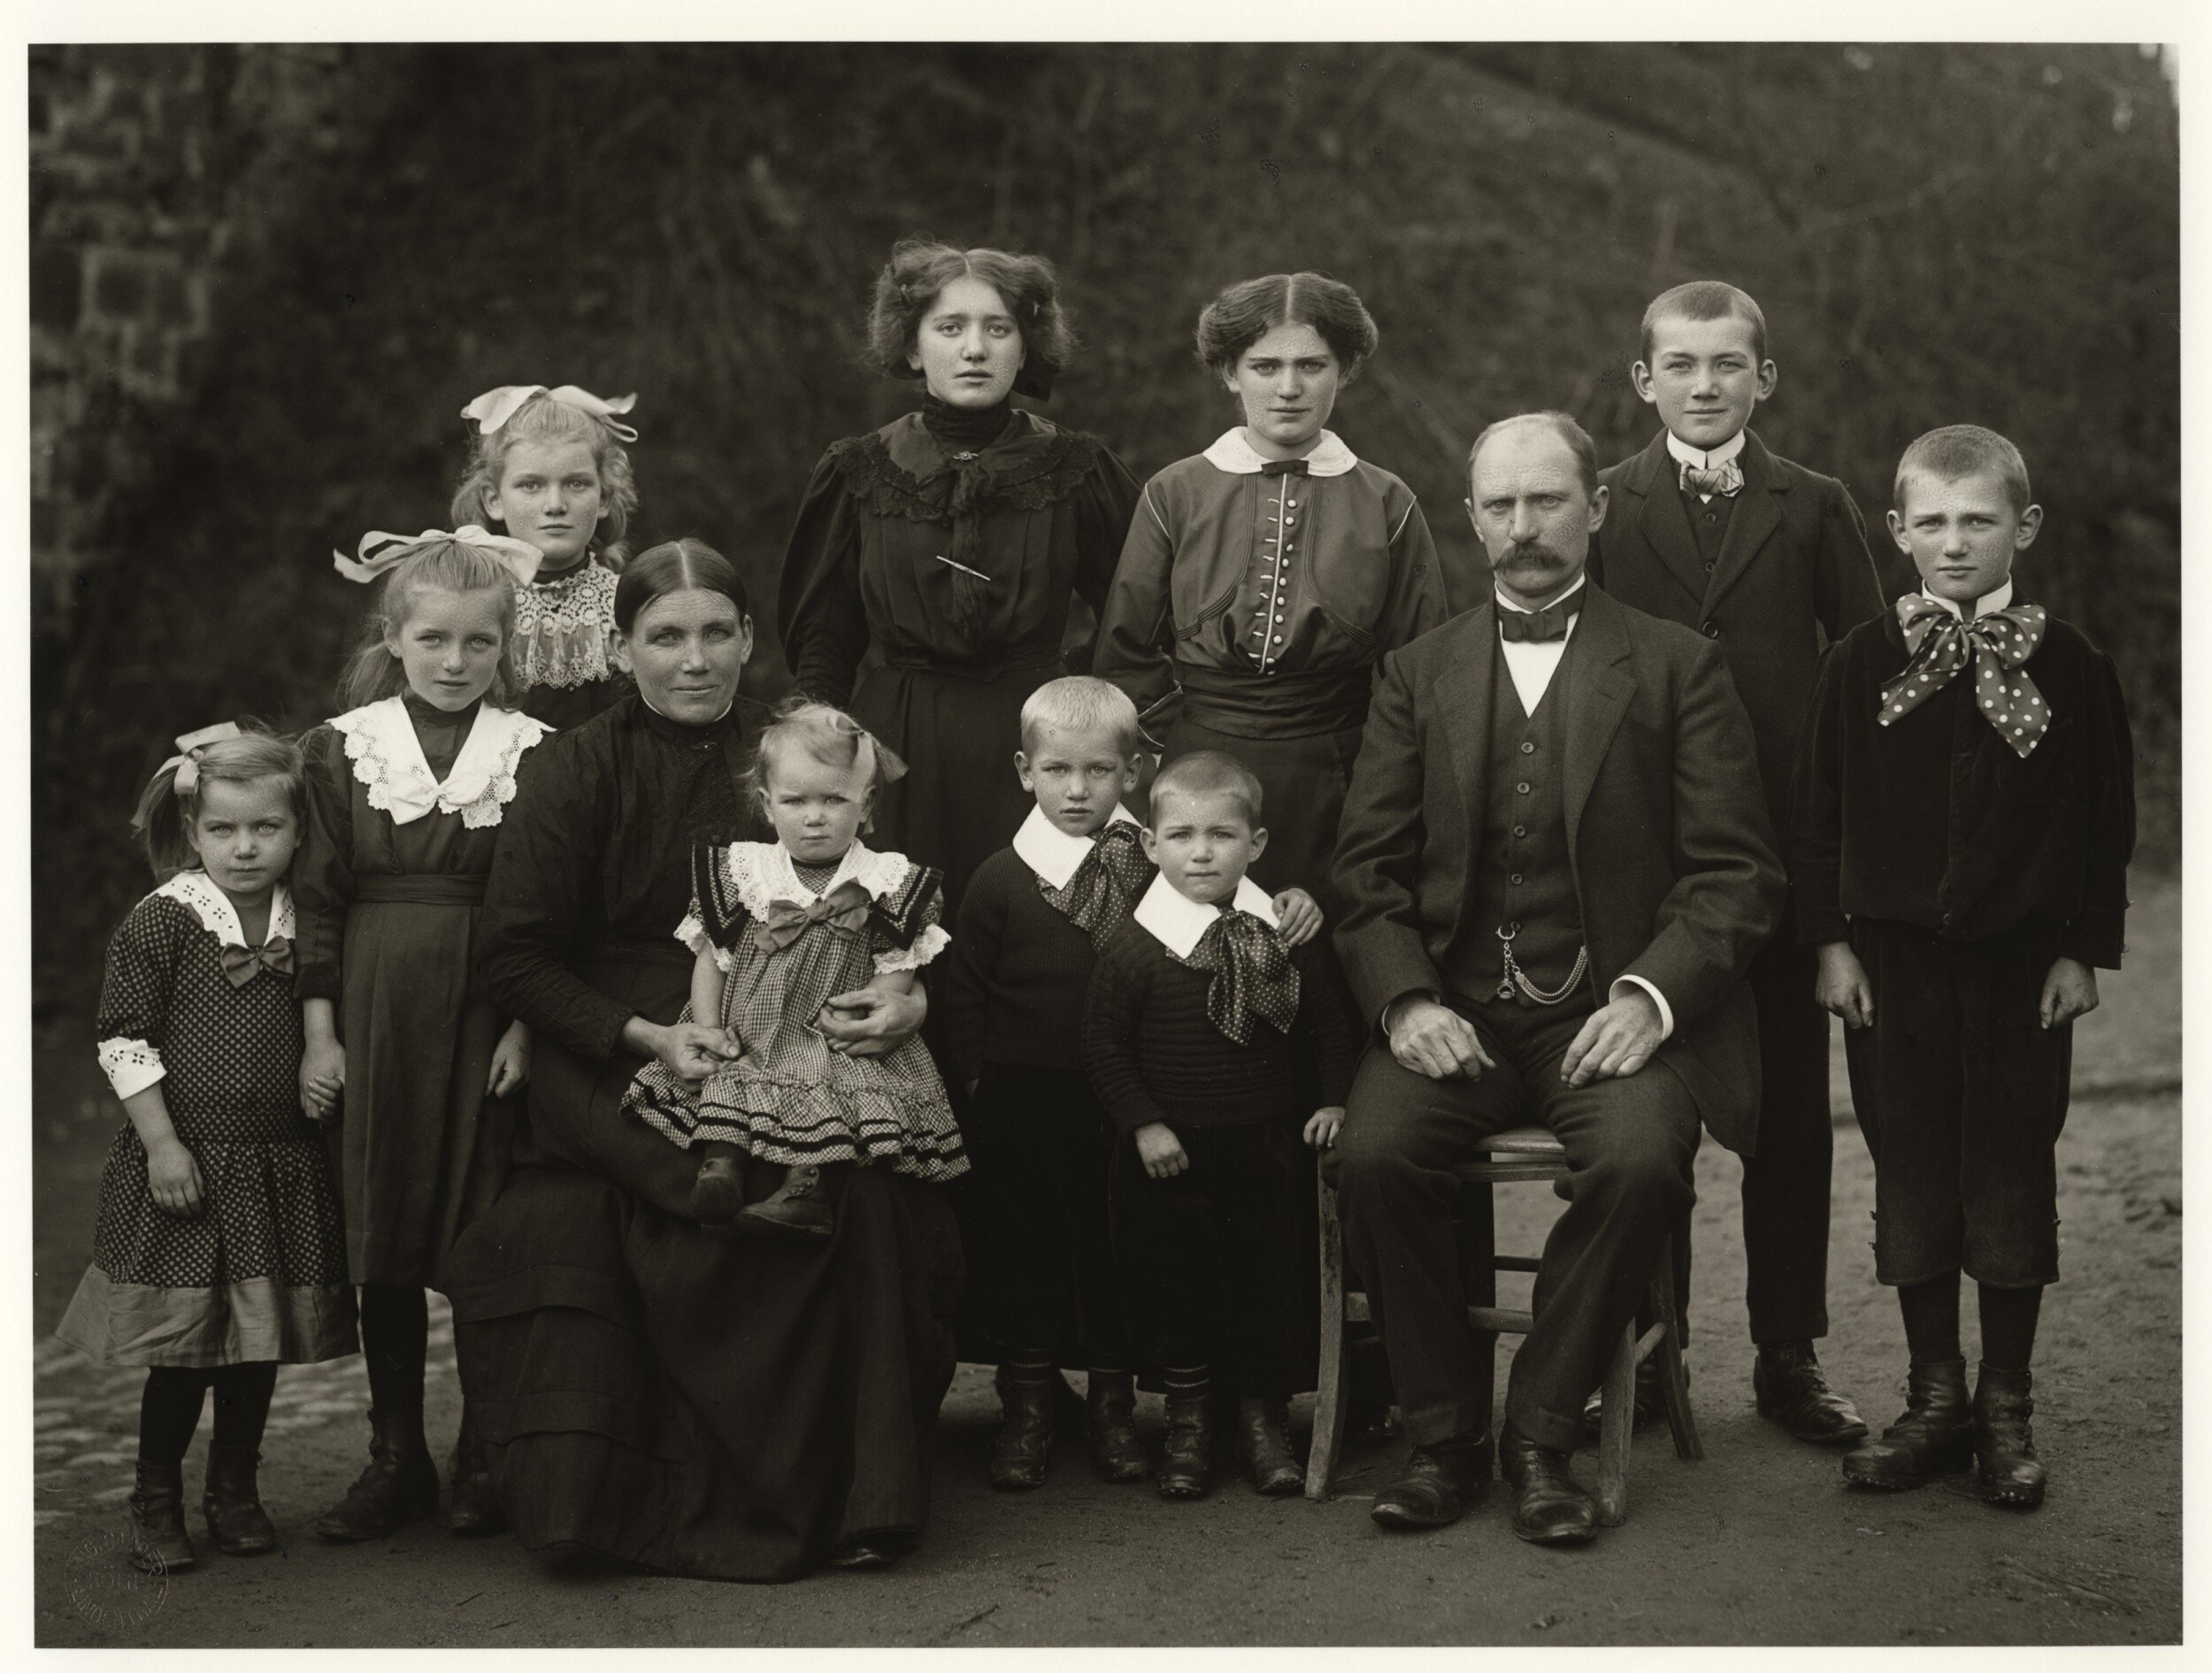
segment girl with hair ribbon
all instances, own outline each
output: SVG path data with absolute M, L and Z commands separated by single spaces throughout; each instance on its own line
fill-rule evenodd
M 308 821 L 296 879 L 306 1045 L 297 1096 L 309 1113 L 335 1120 L 349 1271 L 361 1293 L 362 1333 L 371 1393 L 372 1462 L 316 1531 L 334 1542 L 375 1539 L 437 1508 L 440 1485 L 422 1426 L 428 1286 L 443 1288 L 443 1260 L 460 1228 L 496 1192 L 510 1148 L 513 1095 L 529 1073 L 528 1030 L 502 1016 L 474 975 L 476 929 L 499 827 L 522 758 L 551 728 L 510 706 L 509 663 L 519 587 L 529 584 L 541 554 L 529 543 L 466 526 L 404 537 L 373 532 L 337 568 L 351 581 L 381 584 L 364 641 L 340 681 L 345 711 L 307 734 Z M 466 1407 L 451 1463 L 450 1529 L 458 1535 L 494 1532 L 504 1525 Z
M 630 688 L 629 676 L 612 663 L 614 590 L 628 554 L 625 538 L 639 501 L 626 444 L 637 441 L 637 431 L 623 419 L 634 408 L 635 395 L 605 399 L 574 386 L 517 385 L 488 389 L 461 410 L 474 427 L 468 462 L 449 510 L 455 526 L 480 525 L 535 547 L 541 561 L 531 579 L 517 581 L 517 607 L 508 664 L 516 708 L 554 726 L 571 728 L 599 712 Z
M 182 1463 L 211 1389 L 217 1408 L 201 1508 L 209 1533 L 226 1555 L 265 1554 L 279 1542 L 257 1494 L 258 1451 L 280 1364 L 327 1361 L 356 1351 L 355 1319 L 338 1212 L 316 1126 L 301 1113 L 295 1083 L 303 1048 L 300 1008 L 292 993 L 296 909 L 285 880 L 300 835 L 303 794 L 302 755 L 290 741 L 226 723 L 183 736 L 144 789 L 134 824 L 160 885 L 130 911 L 110 944 L 97 1021 L 98 1058 L 127 1115 L 103 1172 L 92 1261 L 56 1334 L 101 1362 L 147 1368 L 130 1511 L 138 1567 L 173 1574 L 197 1562 L 184 1522 Z

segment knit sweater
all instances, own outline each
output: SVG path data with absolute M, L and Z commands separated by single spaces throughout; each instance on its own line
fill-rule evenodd
M 972 876 L 960 906 L 941 992 L 948 1066 L 956 1080 L 972 1080 L 991 1063 L 1059 1069 L 1079 1069 L 1082 1014 L 1095 962 L 1089 934 L 1044 899 L 1037 873 L 1009 846 L 987 858 Z
M 1288 1038 L 1261 1022 L 1249 1046 L 1238 1046 L 1219 1031 L 1207 1014 L 1207 995 L 1213 974 L 1178 961 L 1147 929 L 1133 922 L 1123 926 L 1097 961 L 1082 1027 L 1083 1061 L 1102 1105 L 1124 1133 L 1162 1120 L 1179 1126 L 1230 1126 L 1278 1119 L 1292 1113 L 1294 1069 L 1300 1051 L 1310 1051 L 1323 1106 L 1344 1103 L 1362 1041 L 1361 1028 L 1334 961 L 1318 939 L 1291 951 L 1302 986 L 1298 1017 Z

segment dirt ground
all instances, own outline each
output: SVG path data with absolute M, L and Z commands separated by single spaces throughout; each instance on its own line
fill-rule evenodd
M 1791 1442 L 1753 1413 L 1733 1161 L 1710 1143 L 1701 1156 L 1693 1393 L 1709 1456 L 1679 1463 L 1662 1431 L 1636 1443 L 1629 1521 L 1580 1552 L 1541 1552 L 1510 1537 L 1503 1488 L 1455 1527 L 1427 1537 L 1386 1535 L 1363 1513 L 1405 1446 L 1382 1441 L 1349 1452 L 1337 1502 L 1264 1501 L 1232 1479 L 1202 1503 L 1167 1506 L 1145 1487 L 1108 1487 L 1064 1440 L 1046 1488 L 1023 1498 L 992 1495 L 982 1483 L 994 1415 L 987 1371 L 964 1367 L 943 1413 L 933 1519 L 923 1551 L 895 1569 L 761 1588 L 545 1565 L 508 1539 L 464 1543 L 428 1522 L 366 1547 L 326 1546 L 308 1526 L 364 1462 L 365 1392 L 357 1358 L 283 1373 L 265 1451 L 264 1495 L 288 1542 L 283 1554 L 251 1562 L 204 1555 L 202 1569 L 160 1584 L 131 1579 L 120 1553 L 141 1373 L 90 1367 L 50 1337 L 88 1256 L 98 1170 L 117 1117 L 82 1044 L 39 1063 L 35 1117 L 35 1639 L 41 1646 L 887 1646 L 1407 1644 L 2042 1644 L 2177 1642 L 2181 1632 L 2180 948 L 2178 886 L 2139 878 L 2128 970 L 2103 980 L 2104 1009 L 2079 1025 L 2074 1107 L 2060 1150 L 2064 1280 L 2048 1294 L 2038 1352 L 2038 1437 L 2054 1481 L 2046 1508 L 2027 1516 L 1989 1509 L 1955 1484 L 1888 1497 L 1844 1489 L 1834 1456 Z M 1870 1167 L 1846 1107 L 1839 1109 L 1827 1367 L 1878 1427 L 1899 1410 L 1905 1354 L 1893 1302 L 1872 1280 Z M 1553 1205 L 1543 1190 L 1500 1192 L 1501 1239 L 1535 1247 Z M 458 1397 L 443 1314 L 434 1325 L 433 1432 L 449 1433 Z

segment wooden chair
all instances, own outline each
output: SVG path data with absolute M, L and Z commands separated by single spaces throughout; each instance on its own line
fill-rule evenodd
M 1534 1273 L 1540 1263 L 1535 1257 L 1495 1252 L 1494 1186 L 1525 1182 L 1559 1183 L 1569 1177 L 1563 1149 L 1548 1131 L 1526 1126 L 1495 1134 L 1483 1145 L 1485 1155 L 1455 1170 L 1462 1183 L 1459 1224 L 1463 1278 L 1482 1378 L 1480 1410 L 1484 1429 L 1494 1431 L 1495 1342 L 1502 1331 L 1526 1335 L 1533 1323 L 1531 1311 L 1496 1306 L 1496 1275 L 1500 1270 Z M 1636 1373 L 1644 1360 L 1657 1354 L 1666 1415 L 1678 1457 L 1693 1461 L 1703 1456 L 1688 1398 L 1674 1300 L 1671 1239 L 1659 1252 L 1650 1285 L 1648 1310 L 1655 1322 L 1640 1334 L 1631 1322 L 1606 1373 L 1596 1500 L 1599 1520 L 1609 1527 L 1624 1521 Z M 1310 1500 L 1329 1499 L 1343 1438 L 1347 1391 L 1346 1325 L 1371 1319 L 1365 1294 L 1348 1289 L 1336 1190 L 1325 1170 L 1319 1183 L 1320 1261 L 1320 1366 L 1305 1492 Z

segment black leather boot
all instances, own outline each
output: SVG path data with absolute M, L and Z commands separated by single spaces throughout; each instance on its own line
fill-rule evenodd
M 255 1448 L 210 1446 L 202 1508 L 208 1531 L 223 1554 L 239 1556 L 265 1554 L 276 1549 L 279 1542 L 274 1526 L 259 1500 L 257 1492 L 257 1452 Z
M 693 1217 L 703 1224 L 721 1224 L 733 1219 L 744 1207 L 745 1154 L 734 1144 L 716 1141 L 703 1146 L 703 1156 L 695 1176 L 691 1201 Z
M 1759 1349 L 1754 1370 L 1755 1395 L 1759 1414 L 1781 1424 L 1794 1438 L 1816 1445 L 1849 1446 L 1865 1439 L 1869 1429 L 1848 1398 L 1828 1385 L 1810 1340 L 1763 1345 Z
M 1287 1415 L 1285 1402 L 1246 1396 L 1240 1398 L 1235 1427 L 1237 1455 L 1254 1490 L 1265 1496 L 1279 1497 L 1298 1493 L 1303 1487 L 1303 1472 L 1292 1452 L 1286 1429 Z
M 1131 1372 L 1093 1370 L 1088 1373 L 1086 1403 L 1086 1431 L 1089 1455 L 1096 1471 L 1104 1480 L 1123 1483 L 1142 1480 L 1149 1468 L 1134 1422 L 1135 1389 Z
M 1509 1421 L 1502 1433 L 1500 1452 L 1502 1474 L 1518 1495 L 1510 1526 L 1517 1536 L 1532 1543 L 1565 1545 L 1587 1543 L 1596 1533 L 1595 1503 L 1572 1477 L 1568 1453 L 1540 1445 L 1520 1432 Z
M 317 1535 L 333 1542 L 355 1543 L 388 1535 L 410 1521 L 436 1514 L 440 1487 L 436 1468 L 419 1432 L 403 1432 L 373 1408 L 371 1462 L 341 1501 L 316 1522 Z
M 1486 1497 L 1491 1477 L 1494 1448 L 1487 1434 L 1456 1437 L 1436 1445 L 1415 1446 L 1399 1478 L 1378 1493 L 1371 1508 L 1371 1516 L 1383 1526 L 1402 1529 L 1427 1529 L 1448 1525 Z
M 1166 1401 L 1163 1454 L 1156 1477 L 1157 1491 L 1162 1498 L 1196 1499 L 1206 1495 L 1212 1444 L 1208 1385 L 1202 1384 L 1195 1386 L 1171 1390 Z
M 2024 1508 L 2039 1507 L 2045 1496 L 2047 1471 L 2034 1447 L 2031 1426 L 2033 1408 L 2030 1370 L 2000 1371 L 1981 1364 L 1973 1400 L 1973 1449 L 1976 1456 L 1978 1486 L 1985 1501 L 1993 1504 Z
M 183 1508 L 181 1465 L 156 1465 L 139 1459 L 135 1467 L 135 1485 L 128 1504 L 136 1546 L 132 1554 L 133 1565 L 143 1572 L 179 1572 L 196 1567 L 196 1555 L 186 1530 Z
M 1654 1354 L 1637 1366 L 1631 1432 L 1640 1434 L 1663 1418 L 1665 1408 L 1657 1355 Z M 1588 1395 L 1584 1410 L 1584 1422 L 1587 1436 L 1594 1445 L 1601 1432 L 1603 1394 L 1602 1387 Z
M 996 1385 L 1002 1405 L 1002 1422 L 995 1440 L 988 1477 L 991 1487 L 1003 1491 L 1026 1491 L 1043 1485 L 1054 1435 L 1050 1408 L 1050 1384 L 1057 1376 L 1053 1367 L 1002 1365 L 997 1373 Z
M 447 1523 L 453 1535 L 470 1538 L 488 1537 L 505 1531 L 509 1523 L 499 1506 L 483 1443 L 469 1408 L 465 1402 L 459 1432 L 449 1462 L 449 1477 L 451 1491 Z
M 1876 1439 L 1865 1443 L 1844 1457 L 1843 1474 L 1850 1485 L 1883 1490 L 1919 1488 L 1936 1476 L 1964 1470 L 1972 1461 L 1973 1428 L 1962 1359 L 1909 1367 L 1906 1411 Z
M 744 1207 L 730 1224 L 749 1234 L 783 1237 L 828 1237 L 833 1229 L 833 1216 L 821 1192 L 820 1170 L 818 1166 L 790 1166 L 780 1188 L 763 1201 Z

